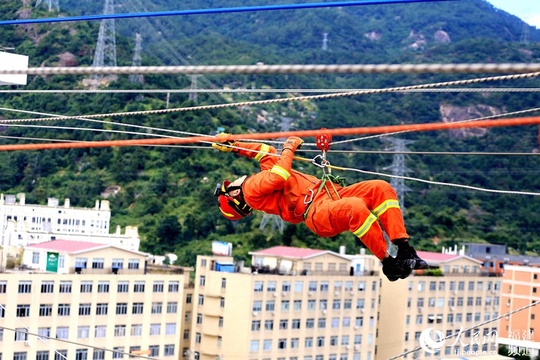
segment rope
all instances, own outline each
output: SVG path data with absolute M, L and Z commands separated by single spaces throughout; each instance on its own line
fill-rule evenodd
M 242 88 L 236 89 L 223 88 L 221 89 L 191 88 L 189 89 L 127 89 L 123 90 L 113 89 L 72 89 L 26 90 L 22 89 L 2 90 L 0 88 L 0 93 L 42 94 L 114 94 L 118 93 L 125 94 L 151 94 L 184 93 L 340 93 L 356 91 L 372 91 L 376 89 L 315 89 L 311 88 L 273 89 Z M 452 88 L 448 89 L 427 89 L 405 90 L 397 90 L 394 92 L 403 93 L 489 93 L 508 92 L 512 93 L 519 92 L 540 92 L 540 88 Z
M 447 336 L 441 340 L 446 340 L 453 337 L 458 336 L 461 332 L 465 332 L 482 326 L 499 320 L 505 317 L 509 316 L 526 309 L 538 305 L 540 301 L 534 301 L 534 302 L 519 308 L 498 316 L 489 320 L 487 320 L 471 327 L 463 329 L 464 330 Z M 421 347 L 417 347 L 413 349 L 402 353 L 388 359 L 386 360 L 393 360 L 398 358 L 403 357 L 409 354 L 422 349 Z
M 226 8 L 219 8 L 188 10 L 164 11 L 159 12 L 131 13 L 107 14 L 50 18 L 30 19 L 8 20 L 0 21 L 0 25 L 16 25 L 40 23 L 50 23 L 74 21 L 80 21 L 127 18 L 152 17 L 175 16 L 198 15 L 222 13 L 254 12 L 261 11 L 288 10 L 319 8 L 342 7 L 364 5 L 403 3 L 432 2 L 453 1 L 451 0 L 364 0 L 362 1 L 352 1 L 325 3 L 295 4 L 261 6 Z
M 321 130 L 306 130 L 281 132 L 255 133 L 236 135 L 231 135 L 229 140 L 233 141 L 243 139 L 263 139 L 282 138 L 291 136 L 306 137 L 314 137 L 324 133 L 332 136 L 339 135 L 369 134 L 378 133 L 391 133 L 408 130 L 413 131 L 433 131 L 463 128 L 482 127 L 492 127 L 534 125 L 540 124 L 540 117 L 526 117 L 519 118 L 496 120 L 484 120 L 466 123 L 436 123 L 420 124 L 398 125 L 374 127 L 344 128 Z M 94 148 L 116 146 L 155 145 L 185 144 L 199 142 L 212 142 L 216 141 L 216 137 L 212 136 L 193 136 L 195 137 L 173 138 L 161 138 L 139 139 L 120 140 L 94 141 L 67 143 L 31 144 L 22 144 L 0 145 L 0 151 L 27 150 L 62 149 L 75 148 Z M 54 120 L 64 120 L 72 117 L 55 117 Z
M 369 90 L 354 91 L 346 93 L 338 93 L 284 98 L 254 101 L 250 101 L 226 104 L 187 107 L 179 108 L 163 109 L 117 113 L 99 114 L 75 116 L 68 116 L 34 119 L 27 119 L 5 120 L 2 122 L 14 122 L 56 120 L 60 119 L 65 120 L 84 118 L 104 118 L 118 116 L 127 116 L 174 113 L 175 112 L 195 111 L 213 109 L 219 109 L 233 107 L 244 107 L 256 105 L 282 103 L 286 102 L 336 98 L 340 97 L 373 94 L 377 94 L 407 90 L 432 88 L 457 85 L 479 83 L 491 81 L 498 81 L 529 78 L 540 77 L 540 72 L 532 73 L 499 76 L 437 83 L 379 89 Z
M 354 64 L 332 65 L 266 65 L 262 64 L 256 65 L 201 65 L 179 66 L 109 66 L 99 67 L 95 66 L 85 67 L 30 67 L 26 69 L 0 69 L 0 74 L 13 75 L 70 75 L 111 74 L 122 75 L 131 74 L 264 74 L 311 74 L 315 73 L 322 74 L 348 73 L 359 74 L 388 73 L 392 74 L 399 73 L 421 74 L 426 73 L 445 73 L 449 74 L 458 73 L 524 73 L 540 71 L 540 63 L 503 63 L 499 64 L 481 63 L 473 63 L 471 64 Z

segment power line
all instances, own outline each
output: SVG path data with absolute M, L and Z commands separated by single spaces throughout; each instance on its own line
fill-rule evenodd
M 454 1 L 452 0 L 366 0 L 362 1 L 350 1 L 321 3 L 293 4 L 261 6 L 226 8 L 217 8 L 190 10 L 181 10 L 156 12 L 134 13 L 106 14 L 50 18 L 9 20 L 0 21 L 0 25 L 17 25 L 39 23 L 53 23 L 58 22 L 81 21 L 145 17 L 179 16 L 194 15 L 203 15 L 223 13 L 235 13 L 264 11 L 287 10 L 309 9 L 320 8 L 343 7 L 367 5 L 396 4 L 430 2 L 437 2 Z

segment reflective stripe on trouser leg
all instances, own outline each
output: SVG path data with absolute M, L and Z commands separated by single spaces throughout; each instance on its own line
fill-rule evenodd
M 358 237 L 370 250 L 375 256 L 381 260 L 385 258 L 387 254 L 387 244 L 385 239 L 384 239 L 382 231 L 379 225 L 377 217 L 373 214 L 371 212 L 362 225 L 356 230 L 352 231 L 354 235 Z

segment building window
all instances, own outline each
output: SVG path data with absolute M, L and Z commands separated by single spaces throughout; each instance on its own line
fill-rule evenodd
M 96 315 L 107 315 L 108 311 L 108 304 L 106 303 L 98 303 L 96 306 Z
M 110 286 L 108 281 L 99 281 L 98 283 L 98 287 L 97 289 L 98 293 L 108 293 L 109 291 Z
M 173 356 L 175 351 L 175 349 L 174 344 L 167 344 L 165 345 L 164 346 L 164 356 Z
M 258 352 L 259 350 L 259 340 L 251 340 L 250 343 L 250 352 Z
M 281 311 L 284 312 L 289 311 L 290 307 L 290 301 L 288 300 L 282 300 L 281 303 Z
M 262 301 L 261 301 L 258 300 L 253 302 L 252 311 L 255 312 L 260 312 L 262 309 Z
M 104 360 L 105 358 L 105 350 L 101 349 L 94 349 L 93 352 L 93 360 Z
M 93 283 L 90 281 L 82 281 L 81 283 L 80 292 L 83 293 L 91 293 L 92 291 Z
M 27 341 L 28 339 L 28 330 L 24 328 L 17 328 L 15 331 L 14 341 Z
M 90 330 L 89 326 L 79 326 L 77 330 L 77 338 L 89 338 L 89 334 Z
M 17 305 L 16 316 L 19 317 L 28 317 L 30 313 L 30 305 L 28 304 L 25 304 L 21 305 Z
M 225 298 L 221 297 L 220 300 L 220 308 L 224 308 L 225 306 Z
M 71 281 L 60 281 L 59 288 L 59 292 L 62 293 L 71 293 L 72 291 L 72 285 Z
M 162 281 L 157 281 L 153 283 L 153 292 L 156 293 L 163 293 L 164 291 L 164 282 Z
M 168 302 L 167 305 L 167 313 L 169 314 L 173 314 L 177 313 L 178 309 L 178 303 L 176 302 Z
M 169 285 L 168 290 L 170 292 L 179 292 L 179 282 L 177 281 L 172 281 L 168 283 L 170 284 Z
M 101 338 L 106 337 L 106 326 L 104 325 L 98 325 L 100 326 L 95 326 L 95 332 L 94 336 L 97 338 Z
M 87 316 L 91 315 L 91 304 L 89 303 L 79 304 L 79 316 Z
M 123 269 L 123 259 L 117 258 L 113 259 L 112 260 L 112 268 L 115 269 Z
M 255 281 L 254 284 L 254 292 L 263 292 L 264 288 L 264 282 L 262 281 Z
M 87 267 L 87 263 L 88 259 L 86 258 L 76 258 L 75 261 L 75 268 L 78 269 L 76 268 L 82 269 L 86 269 Z
M 75 358 L 75 360 L 88 360 L 88 350 L 86 349 L 76 349 Z
M 117 303 L 116 306 L 116 314 L 119 315 L 123 315 L 127 314 L 128 304 L 126 303 Z
M 201 313 L 198 313 L 196 317 L 196 323 L 198 324 L 202 324 L 203 321 L 203 317 Z
M 92 269 L 103 269 L 104 267 L 104 259 L 102 258 L 94 258 L 92 264 Z
M 69 335 L 69 328 L 67 327 L 57 327 L 56 332 L 56 338 L 61 339 L 67 339 Z
M 126 325 L 115 325 L 114 334 L 115 337 L 122 337 L 126 336 Z
M 176 323 L 166 323 L 166 329 L 165 334 L 168 335 L 172 335 L 176 334 Z
M 41 293 L 53 293 L 54 291 L 54 281 L 43 281 L 41 284 Z
M 143 281 L 136 281 L 134 284 L 134 292 L 138 293 L 146 291 L 145 290 L 145 282 Z
M 33 252 L 32 255 L 32 264 L 39 264 L 40 254 L 39 252 Z
M 151 313 L 154 314 L 160 314 L 162 313 L 162 309 L 163 303 L 161 302 L 153 302 L 152 304 Z
M 159 345 L 150 345 L 148 349 L 150 352 L 149 356 L 155 357 L 159 356 Z
M 268 281 L 267 284 L 267 291 L 270 292 L 275 292 L 276 290 L 276 281 Z
M 321 281 L 320 286 L 320 291 L 323 292 L 328 292 L 329 288 L 329 284 L 328 281 Z
M 264 339 L 263 342 L 263 351 L 271 351 L 272 347 L 272 340 L 270 339 Z
M 25 352 L 14 352 L 13 355 L 13 360 L 27 360 L 27 353 Z
M 124 356 L 123 351 L 124 353 L 124 348 L 122 347 L 114 347 L 113 350 L 112 358 L 115 359 L 122 359 Z
M 49 351 L 37 351 L 36 354 L 36 360 L 49 360 Z
M 205 276 L 203 275 L 201 275 L 199 279 L 199 285 L 201 286 L 205 286 Z
M 287 339 L 283 338 L 282 338 L 278 340 L 278 349 L 286 349 Z
M 251 331 L 260 331 L 261 327 L 261 321 L 259 320 L 253 320 L 251 324 Z
M 129 292 L 129 282 L 125 281 L 119 281 L 117 287 L 117 292 L 120 293 L 125 293 Z
M 204 305 L 204 295 L 199 295 L 198 298 L 198 305 Z
M 129 259 L 128 262 L 128 269 L 139 269 L 139 259 Z
M 70 304 L 59 304 L 58 307 L 58 316 L 69 316 L 70 314 Z
M 31 293 L 31 288 L 32 282 L 30 281 L 19 281 L 18 288 L 18 293 Z
M 265 306 L 266 311 L 274 311 L 275 309 L 275 301 L 273 300 L 268 300 L 266 303 L 266 308 Z
M 311 292 L 316 292 L 317 290 L 317 281 L 310 281 L 308 285 L 308 291 Z
M 131 326 L 131 330 L 130 335 L 133 336 L 142 336 L 142 324 L 134 324 Z
M 39 315 L 40 317 L 45 316 L 51 316 L 52 314 L 52 305 L 50 304 L 40 304 Z
M 201 333 L 198 333 L 198 331 L 195 335 L 195 342 L 196 344 L 200 344 L 201 342 Z
M 0 281 L 0 293 L 6 293 L 7 289 L 7 281 Z
M 132 314 L 143 314 L 143 303 L 139 303 L 141 302 L 137 303 L 133 303 L 132 310 Z

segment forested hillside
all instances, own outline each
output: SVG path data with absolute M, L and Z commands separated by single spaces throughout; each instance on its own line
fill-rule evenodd
M 540 57 L 540 31 L 524 25 L 518 18 L 497 10 L 484 0 L 466 0 L 417 4 L 394 4 L 318 9 L 131 19 L 116 19 L 117 65 L 131 65 L 136 32 L 142 34 L 142 65 L 271 64 L 536 63 Z M 328 240 L 313 236 L 304 225 L 287 225 L 281 234 L 269 226 L 261 230 L 262 213 L 235 223 L 222 219 L 212 195 L 216 182 L 258 170 L 254 162 L 220 153 L 201 143 L 198 147 L 136 147 L 0 152 L 0 192 L 14 194 L 25 191 L 28 203 L 46 203 L 48 197 L 70 198 L 72 205 L 91 207 L 107 186 L 119 185 L 122 191 L 110 198 L 114 225 L 139 225 L 144 250 L 155 253 L 176 252 L 182 265 L 194 264 L 194 254 L 210 252 L 210 241 L 218 239 L 235 243 L 234 256 L 248 260 L 248 251 L 278 244 L 336 249 L 341 245 L 356 249 L 354 237 L 348 233 Z M 513 251 L 534 253 L 540 244 L 539 197 L 505 192 L 540 192 L 539 140 L 537 126 L 486 128 L 471 132 L 425 132 L 398 134 L 397 138 L 411 141 L 406 147 L 415 154 L 406 155 L 407 176 L 442 183 L 453 183 L 475 188 L 447 186 L 406 179 L 405 220 L 413 240 L 422 250 L 437 250 L 444 246 L 474 241 L 508 244 Z M 538 78 L 468 85 L 468 89 L 487 88 L 480 92 L 432 92 L 386 93 L 249 107 L 191 111 L 145 116 L 117 116 L 101 121 L 65 120 L 3 124 L 0 144 L 74 140 L 85 141 L 215 133 L 222 128 L 232 133 L 279 131 L 284 118 L 292 119 L 291 130 L 409 124 L 461 120 L 536 108 L 540 98 L 537 92 L 488 91 L 497 88 L 537 88 Z M 84 90 L 83 76 L 30 76 L 27 87 L 3 87 L 0 97 L 1 119 L 35 118 L 37 113 L 60 115 L 80 115 L 195 106 L 188 93 L 90 93 L 23 93 L 16 90 Z M 96 20 L 18 26 L 0 26 L 0 45 L 30 57 L 30 66 L 91 66 L 100 27 Z M 395 74 L 363 75 L 337 74 L 329 75 L 202 75 L 197 80 L 201 88 L 306 89 L 375 89 L 484 77 L 494 74 Z M 379 137 L 340 144 L 327 156 L 332 164 L 372 172 L 389 174 L 395 154 L 384 153 L 390 143 Z M 34 7 L 35 2 L 11 0 L 0 3 L 1 19 L 36 18 L 102 13 L 102 2 L 76 0 L 60 1 L 61 12 L 48 12 L 46 6 Z M 257 1 L 189 1 L 115 0 L 117 12 L 137 12 L 263 5 Z M 108 90 L 187 89 L 191 84 L 190 77 L 177 75 L 144 75 L 144 83 L 131 83 L 126 75 L 108 84 Z M 283 97 L 284 93 L 198 93 L 197 106 Z M 357 172 L 338 173 L 349 183 L 382 176 Z M 296 167 L 320 176 L 320 169 L 304 163 Z M 324 32 L 328 35 L 327 49 L 322 48 Z M 488 192 L 475 189 L 494 189 L 502 192 Z M 336 136 L 335 141 L 350 139 Z M 315 153 L 302 153 L 311 158 Z

